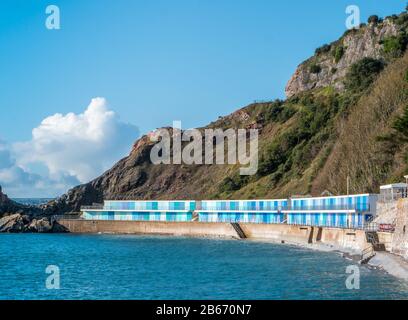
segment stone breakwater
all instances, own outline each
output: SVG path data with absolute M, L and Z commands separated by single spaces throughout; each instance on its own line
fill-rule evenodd
M 239 225 L 244 235 L 238 233 L 231 223 L 178 222 L 134 221 L 81 220 L 76 220 L 62 219 L 57 222 L 72 233 L 98 233 L 131 234 L 173 235 L 178 236 L 201 237 L 241 238 L 265 240 L 280 243 L 299 245 L 320 246 L 324 246 L 336 250 L 351 252 L 356 254 L 360 254 L 366 249 L 372 245 L 367 242 L 364 230 L 330 228 L 322 227 L 300 226 L 277 224 L 262 224 L 240 223 Z

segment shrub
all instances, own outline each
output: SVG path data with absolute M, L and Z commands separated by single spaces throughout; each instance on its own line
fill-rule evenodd
M 291 106 L 285 106 L 279 116 L 278 119 L 279 122 L 283 123 L 289 120 L 296 112 L 295 108 L 294 108 Z
M 384 67 L 384 63 L 380 60 L 375 59 L 371 58 L 364 58 L 351 66 L 346 76 L 345 84 L 347 89 L 353 91 L 357 91 L 366 89 L 375 79 L 378 74 L 382 71 Z
M 233 175 L 235 176 L 230 177 L 226 177 L 221 183 L 218 188 L 220 192 L 230 192 L 238 190 L 245 186 L 249 181 L 249 177 L 247 176 L 242 176 L 238 174 Z
M 333 56 L 334 54 L 335 63 L 338 63 L 340 61 L 344 54 L 344 47 L 342 46 L 338 46 L 334 51 Z
M 396 22 L 398 25 L 403 26 L 407 24 L 408 22 L 408 14 L 406 13 L 402 13 L 401 15 L 397 17 Z
M 384 39 L 383 39 L 382 43 L 383 45 L 383 49 L 385 53 L 392 57 L 399 57 L 405 52 L 408 42 L 408 38 L 406 34 L 402 33 L 397 36 L 391 36 Z
M 317 74 L 321 72 L 321 67 L 317 64 L 312 64 L 310 67 L 310 72 L 314 74 Z
M 284 108 L 282 105 L 284 103 L 280 100 L 274 100 L 276 101 L 272 102 L 270 106 L 269 105 L 265 112 L 265 120 L 268 122 L 273 122 L 277 121 L 281 113 Z
M 324 45 L 320 47 L 315 50 L 315 54 L 319 55 L 320 54 L 325 53 L 330 51 L 331 47 L 331 45 L 325 44 Z
M 368 23 L 370 24 L 372 23 L 377 24 L 379 21 L 379 17 L 376 15 L 371 15 L 368 19 Z

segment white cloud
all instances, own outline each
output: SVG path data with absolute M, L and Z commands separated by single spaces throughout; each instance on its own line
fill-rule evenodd
M 32 130 L 32 137 L 30 141 L 15 143 L 10 150 L 0 143 L 0 183 L 8 193 L 7 187 L 14 190 L 20 195 L 19 189 L 24 191 L 27 187 L 34 188 L 44 196 L 60 194 L 76 184 L 87 182 L 101 174 L 129 152 L 133 142 L 138 138 L 139 132 L 136 126 L 121 122 L 115 112 L 108 109 L 106 100 L 102 98 L 94 98 L 84 112 L 80 114 L 69 113 L 65 115 L 58 114 L 45 118 L 40 125 Z M 48 189 L 48 194 L 42 193 Z
M 47 178 L 43 179 L 39 175 L 28 172 L 24 169 L 16 164 L 16 162 L 11 153 L 10 146 L 0 139 L 0 185 L 10 194 L 14 196 L 22 196 L 26 194 L 38 195 L 45 190 L 41 190 L 42 186 L 49 187 L 50 183 Z

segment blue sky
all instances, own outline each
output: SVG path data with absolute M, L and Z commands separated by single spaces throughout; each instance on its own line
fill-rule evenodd
M 0 6 L 0 143 L 11 145 L 32 140 L 32 128 L 37 128 L 44 119 L 57 113 L 64 115 L 71 112 L 77 115 L 83 113 L 94 97 L 104 97 L 109 110 L 113 110 L 116 117 L 137 127 L 133 132 L 137 134 L 171 124 L 173 120 L 181 120 L 185 128 L 205 125 L 221 115 L 225 115 L 256 100 L 283 98 L 285 85 L 298 64 L 313 54 L 315 48 L 338 38 L 345 30 L 345 8 L 351 4 L 359 5 L 364 23 L 371 14 L 383 16 L 401 12 L 405 6 L 405 1 L 375 0 L 334 1 L 274 0 L 152 0 L 148 1 L 128 0 L 83 0 L 79 1 L 1 0 Z M 58 5 L 61 15 L 61 30 L 49 30 L 45 28 L 45 7 L 50 4 Z M 26 165 L 26 170 L 41 174 L 52 169 L 39 160 L 37 164 Z

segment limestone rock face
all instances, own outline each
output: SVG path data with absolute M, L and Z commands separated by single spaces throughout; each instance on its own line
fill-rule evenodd
M 332 43 L 329 51 L 317 54 L 299 65 L 297 69 L 287 84 L 285 91 L 288 98 L 304 91 L 331 86 L 340 91 L 345 87 L 342 81 L 351 65 L 365 57 L 380 59 L 384 58 L 383 46 L 381 42 L 384 38 L 397 35 L 399 31 L 398 27 L 391 19 L 385 19 L 382 23 L 376 24 L 372 23 L 357 30 L 352 30 L 337 41 Z M 335 50 L 340 47 L 344 51 L 337 63 L 334 56 Z M 310 69 L 311 65 L 317 65 L 322 69 L 317 73 L 313 73 Z

